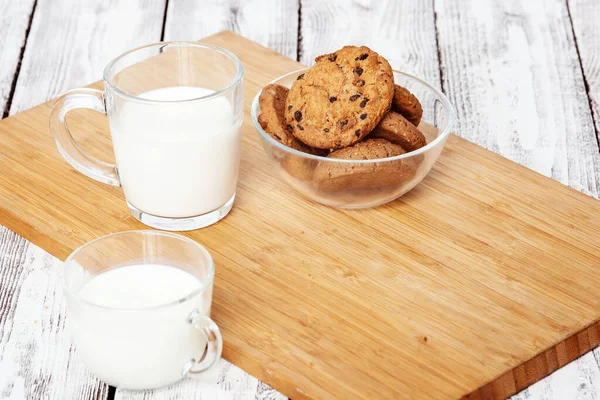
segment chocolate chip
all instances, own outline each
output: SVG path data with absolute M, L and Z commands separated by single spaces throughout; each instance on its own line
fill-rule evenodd
M 289 124 L 286 125 L 286 130 L 291 133 L 293 132 L 293 127 Z
M 360 80 L 356 81 L 355 85 L 359 87 L 361 87 L 365 85 L 365 81 L 363 80 Z
M 292 109 L 292 105 L 288 105 L 288 111 Z
M 328 128 L 324 128 L 323 131 L 325 132 L 329 132 L 329 129 Z
M 337 99 L 338 98 L 334 96 L 330 96 L 332 97 L 329 97 L 329 101 L 332 103 L 336 101 Z
M 361 95 L 360 94 L 356 94 L 351 96 L 350 95 L 349 100 L 352 102 L 356 101 L 357 99 L 361 97 Z
M 339 121 L 340 130 L 341 129 L 342 129 L 348 124 L 348 120 L 343 120 Z
M 280 136 L 276 134 L 274 134 L 275 138 L 280 141 L 282 140 Z
M 360 115 L 360 119 L 362 120 L 366 119 L 367 115 L 367 113 L 364 113 Z
M 297 128 L 302 131 L 305 129 L 299 124 L 297 124 Z
M 364 108 L 369 100 L 370 99 L 366 99 L 366 98 L 362 100 L 360 104 L 360 107 L 363 108 Z
M 360 60 L 365 60 L 368 56 L 368 54 L 366 53 L 361 54 L 359 57 L 356 57 Z
M 294 116 L 295 120 L 299 122 L 302 118 L 302 113 L 299 111 L 295 111 Z
M 304 78 L 305 74 L 303 73 L 304 74 L 300 74 L 297 78 L 297 80 L 300 80 Z
M 359 76 L 361 76 L 363 72 L 363 69 L 359 67 L 353 70 L 353 72 L 357 74 Z
M 335 62 L 337 58 L 337 54 L 335 53 L 329 55 L 328 60 L 332 62 Z
M 358 137 L 360 137 L 360 129 L 359 129 L 355 131 L 355 135 Z

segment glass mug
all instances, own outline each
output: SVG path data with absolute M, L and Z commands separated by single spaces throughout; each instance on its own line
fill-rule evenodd
M 210 318 L 214 272 L 214 262 L 205 248 L 192 240 L 172 233 L 155 231 L 127 231 L 106 236 L 90 242 L 75 250 L 64 262 L 62 282 L 66 298 L 68 313 L 68 324 L 78 353 L 91 372 L 110 385 L 125 389 L 150 389 L 169 385 L 185 377 L 200 374 L 220 360 L 223 343 L 219 329 Z
M 243 67 L 238 58 L 229 51 L 213 45 L 189 42 L 162 42 L 141 47 L 125 53 L 110 62 L 104 70 L 104 92 L 93 89 L 77 89 L 69 91 L 57 99 L 50 114 L 50 127 L 60 154 L 78 171 L 100 182 L 122 187 L 128 205 L 133 215 L 144 224 L 158 229 L 175 231 L 198 229 L 215 223 L 228 214 L 234 202 L 239 166 L 243 112 Z M 91 156 L 73 139 L 66 122 L 66 114 L 76 108 L 88 108 L 104 113 L 108 117 L 116 165 L 106 163 Z

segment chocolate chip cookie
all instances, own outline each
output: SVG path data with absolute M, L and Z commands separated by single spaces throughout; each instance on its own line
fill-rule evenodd
M 262 128 L 274 139 L 287 146 L 306 153 L 321 155 L 327 155 L 321 149 L 314 149 L 305 145 L 294 137 L 291 133 L 284 128 L 284 120 L 286 101 L 289 91 L 289 89 L 283 86 L 275 84 L 268 84 L 262 91 L 259 97 L 259 103 L 261 110 L 261 114 L 257 117 Z
M 312 147 L 324 149 L 337 149 L 349 146 L 361 140 L 371 131 L 390 108 L 394 92 L 394 84 L 392 70 L 387 60 L 367 47 L 346 46 L 340 50 L 316 58 L 316 64 L 294 82 L 287 98 L 286 115 L 286 129 L 302 142 Z
M 409 180 L 414 176 L 416 169 L 411 159 L 400 159 L 402 160 L 383 161 L 376 163 L 335 163 L 323 161 L 316 167 L 313 178 L 316 187 L 325 191 L 353 189 L 374 189 L 397 185 Z M 327 157 L 350 160 L 366 160 L 393 157 L 407 152 L 399 145 L 392 143 L 384 139 L 375 138 L 363 141 L 351 146 L 331 152 Z
M 407 89 L 399 85 L 395 85 L 392 103 L 392 110 L 402 115 L 415 126 L 419 126 L 423 112 L 422 106 L 418 99 Z
M 392 111 L 389 111 L 382 119 L 369 136 L 375 138 L 382 138 L 399 145 L 408 152 L 416 150 L 426 145 L 426 140 L 423 134 L 410 122 L 406 118 L 400 114 Z

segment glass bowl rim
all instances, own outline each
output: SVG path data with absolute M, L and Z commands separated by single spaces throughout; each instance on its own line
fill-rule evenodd
M 334 163 L 365 164 L 394 161 L 412 157 L 426 152 L 435 147 L 448 136 L 455 120 L 455 111 L 446 95 L 428 83 L 410 74 L 395 70 L 393 70 L 394 74 L 398 74 L 412 79 L 423 85 L 436 94 L 444 106 L 448 110 L 449 116 L 447 124 L 443 132 L 438 135 L 434 140 L 421 148 L 417 150 L 393 157 L 364 160 L 352 160 L 335 158 L 331 158 L 305 153 L 289 147 L 277 141 L 264 131 L 258 121 L 257 111 L 259 106 L 258 102 L 262 89 L 257 93 L 252 102 L 251 109 L 251 114 L 254 125 L 260 136 L 272 145 L 286 152 L 305 158 L 330 162 Z M 289 76 L 308 70 L 310 68 L 306 67 L 284 74 L 268 83 L 273 84 Z

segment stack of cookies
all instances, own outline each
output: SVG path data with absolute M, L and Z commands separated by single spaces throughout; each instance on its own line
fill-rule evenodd
M 269 84 L 262 90 L 259 100 L 261 111 L 258 120 L 262 127 L 270 136 L 284 145 L 302 152 L 333 159 L 359 160 L 384 159 L 414 151 L 426 145 L 426 139 L 418 128 L 423 113 L 421 105 L 417 98 L 405 88 L 394 84 L 393 72 L 387 60 L 367 47 L 347 46 L 335 52 L 317 57 L 315 65 L 299 76 L 290 89 L 280 85 Z M 420 162 L 417 157 L 373 163 L 345 163 L 320 161 L 291 155 L 282 160 L 282 165 L 289 174 L 324 191 L 347 189 L 374 189 L 398 185 L 409 180 L 414 176 Z

